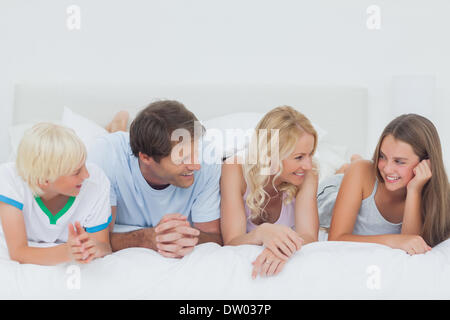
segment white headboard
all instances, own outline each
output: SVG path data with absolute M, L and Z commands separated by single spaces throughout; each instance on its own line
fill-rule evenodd
M 141 109 L 153 101 L 160 99 L 173 99 L 181 102 L 201 120 L 205 120 L 218 116 L 236 112 L 266 112 L 275 107 L 282 105 L 290 105 L 306 115 L 309 119 L 327 131 L 330 142 L 349 147 L 349 153 L 364 153 L 366 149 L 367 125 L 367 89 L 359 87 L 285 85 L 201 84 L 179 85 L 101 85 L 95 85 L 67 83 L 55 84 L 44 84 L 24 83 L 15 86 L 13 123 L 16 124 L 38 120 L 49 121 L 60 120 L 65 106 L 103 126 L 109 122 L 115 112 L 125 109 L 133 116 Z

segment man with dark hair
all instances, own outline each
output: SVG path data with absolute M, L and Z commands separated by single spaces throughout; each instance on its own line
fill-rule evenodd
M 123 233 L 111 233 L 111 243 L 113 251 L 131 247 L 144 247 L 152 249 L 167 257 L 180 258 L 192 251 L 196 244 L 207 242 L 223 243 L 220 234 L 220 196 L 219 185 L 221 170 L 220 164 L 200 164 L 198 157 L 201 146 L 200 140 L 204 128 L 198 125 L 198 119 L 178 101 L 165 100 L 152 103 L 138 114 L 130 126 L 130 132 L 116 132 L 99 138 L 95 146 L 89 155 L 89 160 L 99 165 L 105 172 L 111 183 L 111 201 L 113 220 L 116 224 L 138 226 L 144 229 Z

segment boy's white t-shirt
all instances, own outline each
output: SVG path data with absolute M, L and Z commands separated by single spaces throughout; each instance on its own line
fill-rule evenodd
M 85 164 L 90 176 L 82 184 L 79 194 L 75 197 L 70 197 L 66 205 L 56 215 L 52 215 L 44 205 L 39 197 L 35 197 L 28 185 L 18 174 L 16 168 L 15 163 L 5 163 L 0 166 L 0 201 L 15 207 L 23 213 L 28 241 L 36 242 L 55 243 L 62 243 L 67 242 L 68 236 L 68 227 L 69 223 L 73 224 L 77 221 L 90 233 L 98 232 L 108 227 L 112 219 L 109 195 L 110 191 L 110 182 L 102 170 L 94 164 Z

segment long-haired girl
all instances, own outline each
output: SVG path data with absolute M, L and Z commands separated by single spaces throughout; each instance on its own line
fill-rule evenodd
M 324 208 L 330 197 L 336 196 L 335 190 L 339 190 L 333 211 L 328 240 L 370 242 L 383 244 L 393 248 L 401 249 L 412 255 L 426 252 L 450 236 L 450 190 L 448 178 L 444 166 L 440 140 L 435 126 L 427 118 L 414 114 L 405 114 L 396 118 L 384 129 L 374 153 L 372 161 L 360 160 L 352 162 L 343 176 L 335 176 L 320 185 L 318 195 L 319 208 Z M 319 209 L 321 221 L 325 221 L 328 212 Z

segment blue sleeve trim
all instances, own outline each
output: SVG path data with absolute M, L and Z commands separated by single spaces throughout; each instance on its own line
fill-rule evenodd
M 111 215 L 106 223 L 93 227 L 88 228 L 84 229 L 89 233 L 93 233 L 101 231 L 107 228 L 112 220 L 112 215 Z
M 22 211 L 23 209 L 23 204 L 17 201 L 2 195 L 0 195 L 0 201 L 13 206 Z

